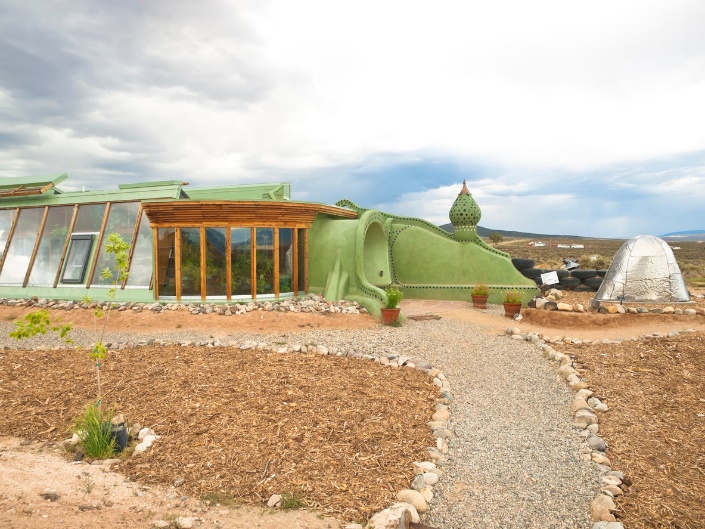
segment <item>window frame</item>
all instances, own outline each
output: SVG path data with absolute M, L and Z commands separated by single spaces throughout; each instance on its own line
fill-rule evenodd
M 93 246 L 94 234 L 72 234 L 70 238 L 69 245 L 66 253 L 66 257 L 61 275 L 60 282 L 62 284 L 83 284 L 86 274 Z M 71 261 L 72 251 L 75 241 L 88 241 L 88 248 L 85 254 L 78 279 L 67 278 L 66 276 L 68 268 L 68 265 Z

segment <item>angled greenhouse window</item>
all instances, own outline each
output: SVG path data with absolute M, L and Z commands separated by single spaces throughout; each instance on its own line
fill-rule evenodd
M 9 233 L 11 228 L 14 215 L 16 211 L 15 209 L 5 209 L 0 211 L 0 258 L 2 257 L 7 241 Z
M 122 237 L 123 241 L 131 242 L 140 206 L 139 202 L 126 202 L 122 203 L 112 203 L 108 216 L 107 224 L 102 235 L 104 242 L 111 233 L 117 233 Z M 115 256 L 106 251 L 105 244 L 101 244 L 98 254 L 98 259 L 91 284 L 93 286 L 111 286 L 111 280 L 103 277 L 101 273 L 106 268 L 113 270 L 115 263 Z
M 72 235 L 71 238 L 64 269 L 61 279 L 61 283 L 72 284 L 83 284 L 93 242 L 94 235 L 89 234 Z
M 152 253 L 153 249 L 153 233 L 146 215 L 143 211 L 141 218 L 132 256 L 128 278 L 126 284 L 130 287 L 149 287 L 152 277 L 153 267 L 152 263 L 153 257 Z
M 44 208 L 28 208 L 20 210 L 16 227 L 5 256 L 2 270 L 0 274 L 0 284 L 9 285 L 22 285 L 31 259 L 44 213 Z
M 64 248 L 74 208 L 73 206 L 63 206 L 61 207 L 50 207 L 47 216 L 33 267 L 29 279 L 28 286 L 53 286 Z

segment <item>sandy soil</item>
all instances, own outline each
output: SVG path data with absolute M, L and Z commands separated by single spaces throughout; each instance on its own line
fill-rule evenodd
M 22 442 L 16 438 L 0 437 L 0 527 L 7 529 L 37 529 L 51 527 L 64 527 L 74 529 L 92 529 L 97 525 L 121 528 L 152 528 L 156 519 L 172 523 L 180 517 L 192 518 L 195 524 L 205 527 L 219 527 L 225 529 L 279 529 L 283 527 L 321 529 L 339 528 L 338 521 L 305 510 L 283 511 L 237 505 L 206 504 L 192 498 L 184 500 L 177 489 L 139 484 L 104 466 L 68 463 L 52 446 L 42 442 Z
M 703 430 L 702 410 L 705 366 L 690 357 L 702 347 L 705 318 L 679 316 L 570 314 L 524 310 L 524 320 L 518 324 L 500 316 L 471 309 L 464 303 L 403 302 L 407 314 L 433 314 L 481 324 L 487 332 L 495 334 L 515 325 L 523 330 L 581 338 L 626 338 L 656 331 L 694 329 L 700 332 L 668 340 L 649 340 L 637 349 L 624 344 L 618 356 L 613 345 L 570 348 L 586 379 L 610 405 L 621 408 L 621 413 L 607 413 L 601 426 L 615 456 L 614 466 L 628 475 L 627 500 L 619 502 L 618 519 L 631 527 L 698 528 L 700 498 L 705 497 L 705 482 L 697 477 L 705 465 L 689 432 Z M 221 527 L 225 529 L 298 527 L 316 529 L 340 528 L 342 521 L 309 510 L 279 511 L 235 505 L 219 505 L 217 496 L 210 505 L 195 496 L 186 496 L 178 489 L 137 481 L 102 466 L 70 463 L 56 449 L 51 431 L 42 429 L 30 442 L 11 437 L 0 437 L 0 527 L 31 529 L 50 527 L 94 528 L 96 519 L 116 527 L 149 528 L 159 519 L 173 524 L 178 516 L 193 517 L 197 525 Z M 379 324 L 369 316 L 253 313 L 237 317 L 238 327 L 246 331 L 297 330 L 304 327 L 331 328 L 365 328 Z M 148 327 L 155 333 L 186 327 L 206 331 L 215 339 L 231 330 L 232 321 L 226 317 L 211 315 L 192 316 L 187 313 L 150 314 L 114 313 L 111 323 L 126 331 Z M 667 419 L 657 428 L 639 429 L 639 443 L 631 437 L 636 417 L 653 417 L 665 385 L 645 399 L 641 385 L 652 383 L 642 375 L 656 373 L 678 390 L 679 380 L 686 379 L 683 389 L 689 397 L 669 396 Z M 80 327 L 93 326 L 91 311 L 74 310 L 64 318 Z M 678 486 L 660 487 L 657 480 L 641 479 L 659 470 L 668 474 L 669 483 L 690 483 L 686 495 Z M 0 306 L 0 317 L 6 320 L 22 316 L 27 310 Z M 4 400 L 6 417 L 17 412 L 8 406 L 7 389 L 0 387 L 0 400 Z M 676 373 L 672 368 L 674 360 L 685 363 Z M 664 449 L 681 444 L 680 453 Z M 679 351 L 688 351 L 690 356 L 681 360 Z M 665 430 L 679 434 L 665 436 Z M 659 447 L 657 460 L 654 447 Z

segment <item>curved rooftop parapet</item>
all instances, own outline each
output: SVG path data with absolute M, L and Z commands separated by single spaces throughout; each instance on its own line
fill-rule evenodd
M 642 235 L 625 242 L 615 255 L 607 273 L 595 297 L 596 301 L 611 301 L 665 303 L 690 301 L 690 296 L 672 250 L 664 240 L 652 235 Z

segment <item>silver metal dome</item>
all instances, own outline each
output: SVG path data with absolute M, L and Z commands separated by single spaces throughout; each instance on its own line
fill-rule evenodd
M 672 250 L 667 243 L 658 237 L 650 235 L 642 235 L 625 242 L 615 255 L 607 273 L 595 297 L 596 301 L 615 301 L 661 303 L 684 302 L 690 301 L 690 296 Z

